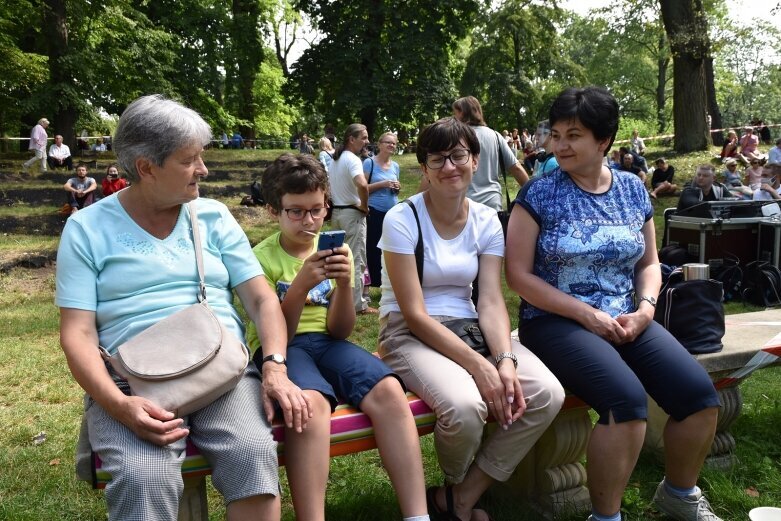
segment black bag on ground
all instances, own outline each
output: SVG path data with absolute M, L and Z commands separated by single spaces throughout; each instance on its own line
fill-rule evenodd
M 765 261 L 754 261 L 747 264 L 743 270 L 742 291 L 743 300 L 753 305 L 767 307 L 772 307 L 781 305 L 781 273 L 777 267 Z
M 255 180 L 250 186 L 251 196 L 252 200 L 255 205 L 261 206 L 265 206 L 265 201 L 262 194 L 261 189 L 261 185 L 259 181 Z
M 661 263 L 671 266 L 681 266 L 689 262 L 690 262 L 690 257 L 686 248 L 677 244 L 671 244 L 661 248 L 658 253 L 658 256 Z
M 717 352 L 723 348 L 722 339 L 725 332 L 725 324 L 722 300 L 723 293 L 722 282 L 710 279 L 684 281 L 682 269 L 675 269 L 660 292 L 655 312 L 654 319 L 664 327 L 692 354 L 699 354 Z
M 744 275 L 737 258 L 733 258 L 725 257 L 722 266 L 715 268 L 711 268 L 712 279 L 722 282 L 724 293 L 724 302 L 742 300 L 742 283 Z

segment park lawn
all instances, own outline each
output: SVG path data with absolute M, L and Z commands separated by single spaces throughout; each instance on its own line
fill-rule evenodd
M 91 490 L 88 484 L 76 481 L 73 469 L 74 446 L 80 419 L 82 392 L 71 376 L 58 344 L 58 315 L 53 303 L 54 273 L 52 268 L 33 270 L 18 268 L 0 275 L 0 328 L 3 347 L 0 353 L 0 473 L 0 519 L 18 520 L 49 519 L 105 519 L 105 508 L 101 492 Z M 743 383 L 744 411 L 732 430 L 738 441 L 736 468 L 728 472 L 705 470 L 700 482 L 720 515 L 726 520 L 745 519 L 749 509 L 761 505 L 781 506 L 781 445 L 776 434 L 781 421 L 781 367 L 760 371 Z M 332 460 L 326 511 L 328 519 L 387 520 L 400 518 L 393 492 L 376 450 Z M 661 519 L 649 502 L 664 469 L 652 454 L 643 454 L 624 497 L 624 510 L 629 519 Z M 496 520 L 540 520 L 525 504 L 513 501 L 498 491 L 488 499 L 488 508 Z M 276 229 L 263 208 L 252 208 L 235 212 L 238 220 L 254 245 Z M 0 242 L 0 252 L 56 248 L 56 238 L 16 235 Z M 369 350 L 375 351 L 378 328 L 376 317 L 360 316 L 351 339 Z M 249 161 L 274 159 L 281 151 L 214 151 L 206 151 L 206 164 L 227 162 L 233 155 Z M 402 167 L 402 199 L 416 192 L 420 174 L 413 154 L 395 157 Z M 421 438 L 427 483 L 434 484 L 441 482 L 431 435 Z M 709 161 L 711 152 L 670 159 L 681 179 L 690 178 L 696 164 Z M 222 519 L 224 512 L 219 495 L 210 487 L 210 519 Z M 517 325 L 518 298 L 506 289 L 505 295 L 513 327 Z M 283 519 L 295 519 L 283 471 Z M 674 197 L 654 203 L 656 219 L 666 206 L 675 206 Z M 756 309 L 730 302 L 726 312 L 742 312 Z M 238 197 L 219 198 L 233 209 L 239 210 Z M 33 438 L 44 431 L 46 440 L 36 445 Z M 671 157 L 670 151 L 651 151 L 649 158 L 663 154 Z M 509 189 L 512 199 L 518 187 L 511 179 Z M 378 289 L 370 290 L 375 305 L 379 297 Z M 571 517 L 572 521 L 584 519 L 583 514 Z

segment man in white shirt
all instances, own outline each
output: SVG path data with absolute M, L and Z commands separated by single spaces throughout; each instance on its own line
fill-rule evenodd
M 333 158 L 334 160 L 328 172 L 330 184 L 333 210 L 331 224 L 332 229 L 341 229 L 346 232 L 345 241 L 353 253 L 354 273 L 353 301 L 357 313 L 378 313 L 377 309 L 369 306 L 363 297 L 363 274 L 366 267 L 366 217 L 368 213 L 368 185 L 363 169 L 360 153 L 369 143 L 368 133 L 365 125 L 354 123 L 347 127 L 342 144 L 336 151 Z
M 631 149 L 636 155 L 644 156 L 646 148 L 643 139 L 639 137 L 639 133 L 637 129 L 634 129 L 632 133 L 631 144 Z
M 63 143 L 63 136 L 59 135 L 55 135 L 55 143 L 51 145 L 49 149 L 47 161 L 50 168 L 54 169 L 58 167 L 65 166 L 67 170 L 72 170 L 73 168 L 71 153 L 68 146 Z
M 781 186 L 781 164 L 767 164 L 763 169 L 763 173 L 760 188 L 754 191 L 753 196 L 753 200 L 781 200 L 781 194 L 779 194 L 779 189 Z
M 37 161 L 41 161 L 41 171 L 43 172 L 47 171 L 46 152 L 46 148 L 48 137 L 45 129 L 49 126 L 49 121 L 45 118 L 41 118 L 32 130 L 28 149 L 34 151 L 34 156 L 23 164 L 23 170 L 26 173 L 31 165 Z
M 776 140 L 776 146 L 770 149 L 768 153 L 768 159 L 767 164 L 781 164 L 781 138 Z

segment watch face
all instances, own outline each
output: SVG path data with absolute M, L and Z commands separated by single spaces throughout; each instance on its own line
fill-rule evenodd
M 263 360 L 263 363 L 270 361 L 272 361 L 278 364 L 284 364 L 286 361 L 285 357 L 280 354 L 277 353 L 266 356 Z

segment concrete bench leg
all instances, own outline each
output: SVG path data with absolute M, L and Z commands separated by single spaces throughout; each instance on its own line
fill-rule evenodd
M 184 480 L 184 489 L 179 508 L 178 521 L 208 521 L 208 510 L 206 486 L 206 481 L 205 477 L 198 477 L 196 478 L 189 478 Z
M 531 501 L 534 508 L 547 519 L 558 519 L 574 512 L 582 512 L 590 510 L 591 504 L 586 482 L 586 470 L 582 464 L 592 427 L 592 423 L 588 413 L 589 409 L 586 405 L 563 410 L 535 445 L 533 449 L 521 463 L 511 479 L 505 484 L 517 497 L 519 493 Z
M 731 426 L 740 415 L 743 403 L 740 388 L 736 384 L 717 390 L 722 406 L 719 412 L 715 437 L 705 464 L 710 467 L 725 470 L 729 469 L 735 465 L 735 457 L 734 453 L 736 442 L 729 430 Z M 649 418 L 646 432 L 645 447 L 657 451 L 661 456 L 664 446 L 663 431 L 668 418 L 667 414 L 649 397 Z

